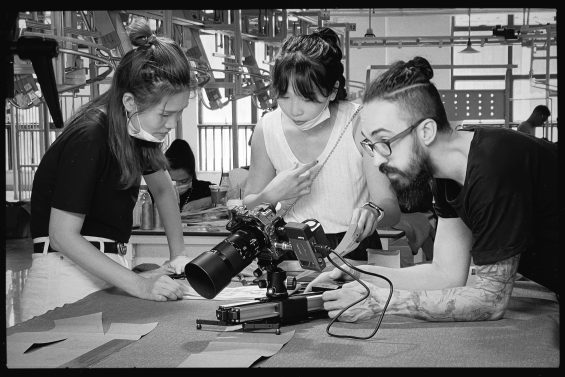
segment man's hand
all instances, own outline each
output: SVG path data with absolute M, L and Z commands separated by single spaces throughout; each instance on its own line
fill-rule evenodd
M 304 292 L 308 292 L 312 290 L 312 286 L 318 285 L 322 283 L 325 284 L 335 284 L 336 280 L 339 281 L 349 281 L 353 280 L 352 277 L 335 267 L 332 271 L 324 272 L 322 273 L 311 282 L 307 286 Z M 358 278 L 360 274 L 359 272 L 348 267 L 344 265 L 339 266 L 351 274 Z
M 380 314 L 388 296 L 388 290 L 383 288 L 379 288 L 370 283 L 364 282 L 371 291 L 369 297 L 358 303 L 340 315 L 339 321 L 346 322 L 354 322 L 366 320 L 373 318 Z M 322 298 L 324 302 L 324 309 L 328 312 L 328 316 L 332 318 L 336 317 L 340 310 L 363 298 L 367 293 L 367 289 L 355 281 L 343 285 L 341 289 L 327 291 L 322 294 Z

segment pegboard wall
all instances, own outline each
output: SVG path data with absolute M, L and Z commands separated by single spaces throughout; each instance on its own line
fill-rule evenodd
M 505 119 L 505 90 L 439 90 L 447 115 L 449 121 L 480 120 Z

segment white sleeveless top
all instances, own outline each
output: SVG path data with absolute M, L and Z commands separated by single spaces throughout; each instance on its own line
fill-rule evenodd
M 362 170 L 362 156 L 355 144 L 353 136 L 353 127 L 355 122 L 351 122 L 334 151 L 313 182 L 310 193 L 299 198 L 295 205 L 284 217 L 285 222 L 301 222 L 307 219 L 315 219 L 319 221 L 326 233 L 346 232 L 354 209 L 359 207 L 369 200 L 369 193 L 365 177 Z M 263 128 L 264 138 L 267 153 L 278 175 L 282 171 L 292 168 L 294 163 L 302 164 L 293 153 L 285 137 L 282 126 L 282 115 L 280 107 L 260 119 Z M 333 129 L 326 146 L 318 157 L 319 165 L 324 161 L 336 143 L 342 131 L 350 120 L 359 105 L 350 102 L 342 101 L 338 103 L 338 110 Z M 282 203 L 282 210 L 293 202 L 294 198 Z M 315 167 L 311 172 L 316 173 Z

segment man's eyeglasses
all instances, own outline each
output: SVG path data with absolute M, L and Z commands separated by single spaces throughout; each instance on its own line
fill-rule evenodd
M 410 133 L 414 129 L 424 121 L 431 118 L 427 117 L 419 120 L 415 123 L 408 127 L 408 128 L 387 140 L 381 140 L 374 142 L 366 138 L 359 143 L 372 158 L 376 152 L 385 157 L 389 157 L 392 153 L 391 146 L 390 146 L 393 141 L 398 140 L 404 137 Z

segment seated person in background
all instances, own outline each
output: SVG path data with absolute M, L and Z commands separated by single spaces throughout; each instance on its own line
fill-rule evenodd
M 408 62 L 398 61 L 369 85 L 364 94 L 361 127 L 365 140 L 361 143 L 373 157 L 375 167 L 387 174 L 400 200 L 400 192 L 413 188 L 412 199 L 421 196 L 418 187 L 433 181 L 434 210 L 438 217 L 432 262 L 403 268 L 388 268 L 380 266 L 362 266 L 363 270 L 385 276 L 392 282 L 394 290 L 386 313 L 406 316 L 429 321 L 474 321 L 497 320 L 503 318 L 509 302 L 517 272 L 555 292 L 558 299 L 560 290 L 559 259 L 561 247 L 559 240 L 559 222 L 563 209 L 558 196 L 558 152 L 555 144 L 503 128 L 481 127 L 465 130 L 455 130 L 450 127 L 440 94 L 432 82 L 433 70 L 426 58 L 416 57 Z M 343 312 L 339 320 L 351 322 L 369 319 L 380 315 L 389 296 L 389 283 L 379 278 L 353 271 L 370 289 L 370 296 Z M 341 289 L 323 292 L 324 307 L 332 319 L 342 310 L 365 296 L 367 290 L 357 282 L 345 283 Z M 336 269 L 319 275 L 306 290 L 318 283 L 351 277 Z M 474 280 L 468 281 L 471 259 L 475 265 Z
M 168 170 L 172 180 L 176 182 L 177 191 L 179 192 L 179 208 L 181 212 L 194 211 L 212 207 L 210 187 L 212 183 L 208 181 L 201 181 L 197 179 L 195 168 L 195 158 L 190 146 L 185 140 L 179 139 L 175 139 L 171 144 L 165 153 L 169 166 Z
M 531 114 L 527 120 L 523 122 L 517 127 L 517 131 L 525 133 L 530 135 L 535 136 L 536 131 L 536 127 L 543 125 L 547 120 L 551 114 L 547 106 L 543 105 L 536 106 Z

